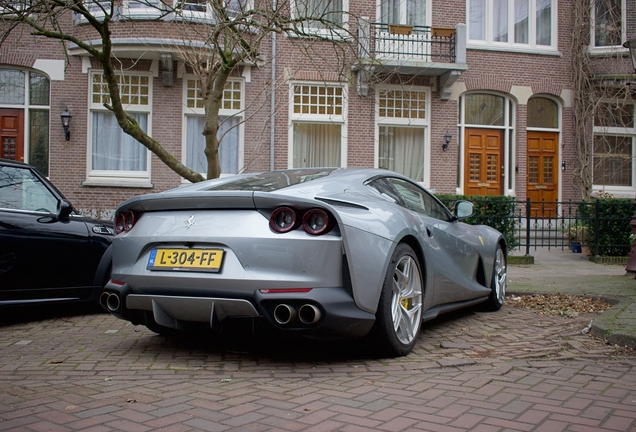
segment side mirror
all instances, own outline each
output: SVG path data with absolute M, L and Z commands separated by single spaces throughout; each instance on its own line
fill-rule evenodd
M 458 201 L 455 205 L 455 215 L 457 219 L 462 219 L 467 218 L 473 215 L 474 209 L 473 203 L 468 201 Z
M 67 201 L 62 201 L 60 204 L 60 208 L 58 214 L 58 220 L 62 221 L 66 221 L 69 219 L 70 215 L 73 211 L 73 206 Z

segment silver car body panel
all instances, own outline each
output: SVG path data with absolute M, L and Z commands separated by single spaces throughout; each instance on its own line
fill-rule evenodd
M 159 318 L 164 311 L 168 318 L 186 320 L 193 317 L 186 311 L 192 309 L 198 320 L 208 320 L 215 309 L 218 316 L 227 315 L 254 316 L 260 313 L 257 309 L 244 307 L 259 289 L 311 288 L 315 289 L 344 287 L 343 261 L 348 267 L 353 300 L 359 311 L 375 314 L 391 255 L 399 243 L 407 241 L 421 259 L 425 286 L 423 303 L 424 317 L 434 317 L 439 312 L 485 300 L 490 295 L 495 252 L 499 243 L 506 245 L 500 232 L 486 226 L 471 226 L 449 218 L 445 221 L 409 210 L 367 186 L 369 180 L 379 176 L 406 177 L 382 170 L 356 169 L 337 169 L 325 177 L 268 192 L 256 190 L 212 190 L 217 186 L 254 175 L 250 174 L 207 181 L 161 193 L 139 196 L 123 203 L 118 211 L 131 209 L 143 213 L 131 232 L 118 234 L 113 241 L 113 279 L 125 283 L 132 291 L 126 304 L 129 308 L 151 311 Z M 183 248 L 217 248 L 225 251 L 221 269 L 218 273 L 147 269 L 150 250 L 158 247 Z M 336 218 L 336 228 L 328 234 L 314 237 L 299 229 L 282 234 L 270 230 L 268 213 L 281 205 L 304 210 L 318 207 L 326 210 Z M 479 283 L 476 276 L 481 266 L 485 281 Z

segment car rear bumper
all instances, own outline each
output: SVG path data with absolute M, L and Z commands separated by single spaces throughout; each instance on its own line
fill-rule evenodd
M 192 296 L 140 294 L 134 293 L 127 283 L 122 285 L 110 281 L 105 287 L 99 303 L 113 315 L 136 324 L 145 324 L 146 314 L 151 314 L 157 324 L 172 329 L 188 329 L 190 323 L 205 323 L 215 330 L 221 330 L 223 322 L 229 318 L 264 318 L 275 328 L 315 338 L 355 338 L 364 336 L 371 328 L 375 321 L 375 316 L 358 308 L 349 293 L 343 287 L 328 287 L 314 288 L 307 292 L 290 292 L 264 293 L 258 290 L 249 298 L 230 298 L 219 296 Z

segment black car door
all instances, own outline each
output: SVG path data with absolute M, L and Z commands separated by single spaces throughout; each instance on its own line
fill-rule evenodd
M 76 297 L 67 292 L 69 288 L 91 285 L 95 267 L 86 265 L 90 247 L 86 224 L 81 219 L 72 217 L 61 220 L 57 216 L 62 204 L 63 199 L 46 181 L 27 166 L 2 166 L 0 168 L 0 301 L 5 302 L 34 300 L 38 299 Z

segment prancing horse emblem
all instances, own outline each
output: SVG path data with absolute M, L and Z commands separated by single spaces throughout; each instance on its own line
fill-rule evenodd
M 193 224 L 194 226 L 195 220 L 195 216 L 193 215 L 192 214 L 186 222 L 185 220 L 186 228 L 187 229 L 189 229 Z

